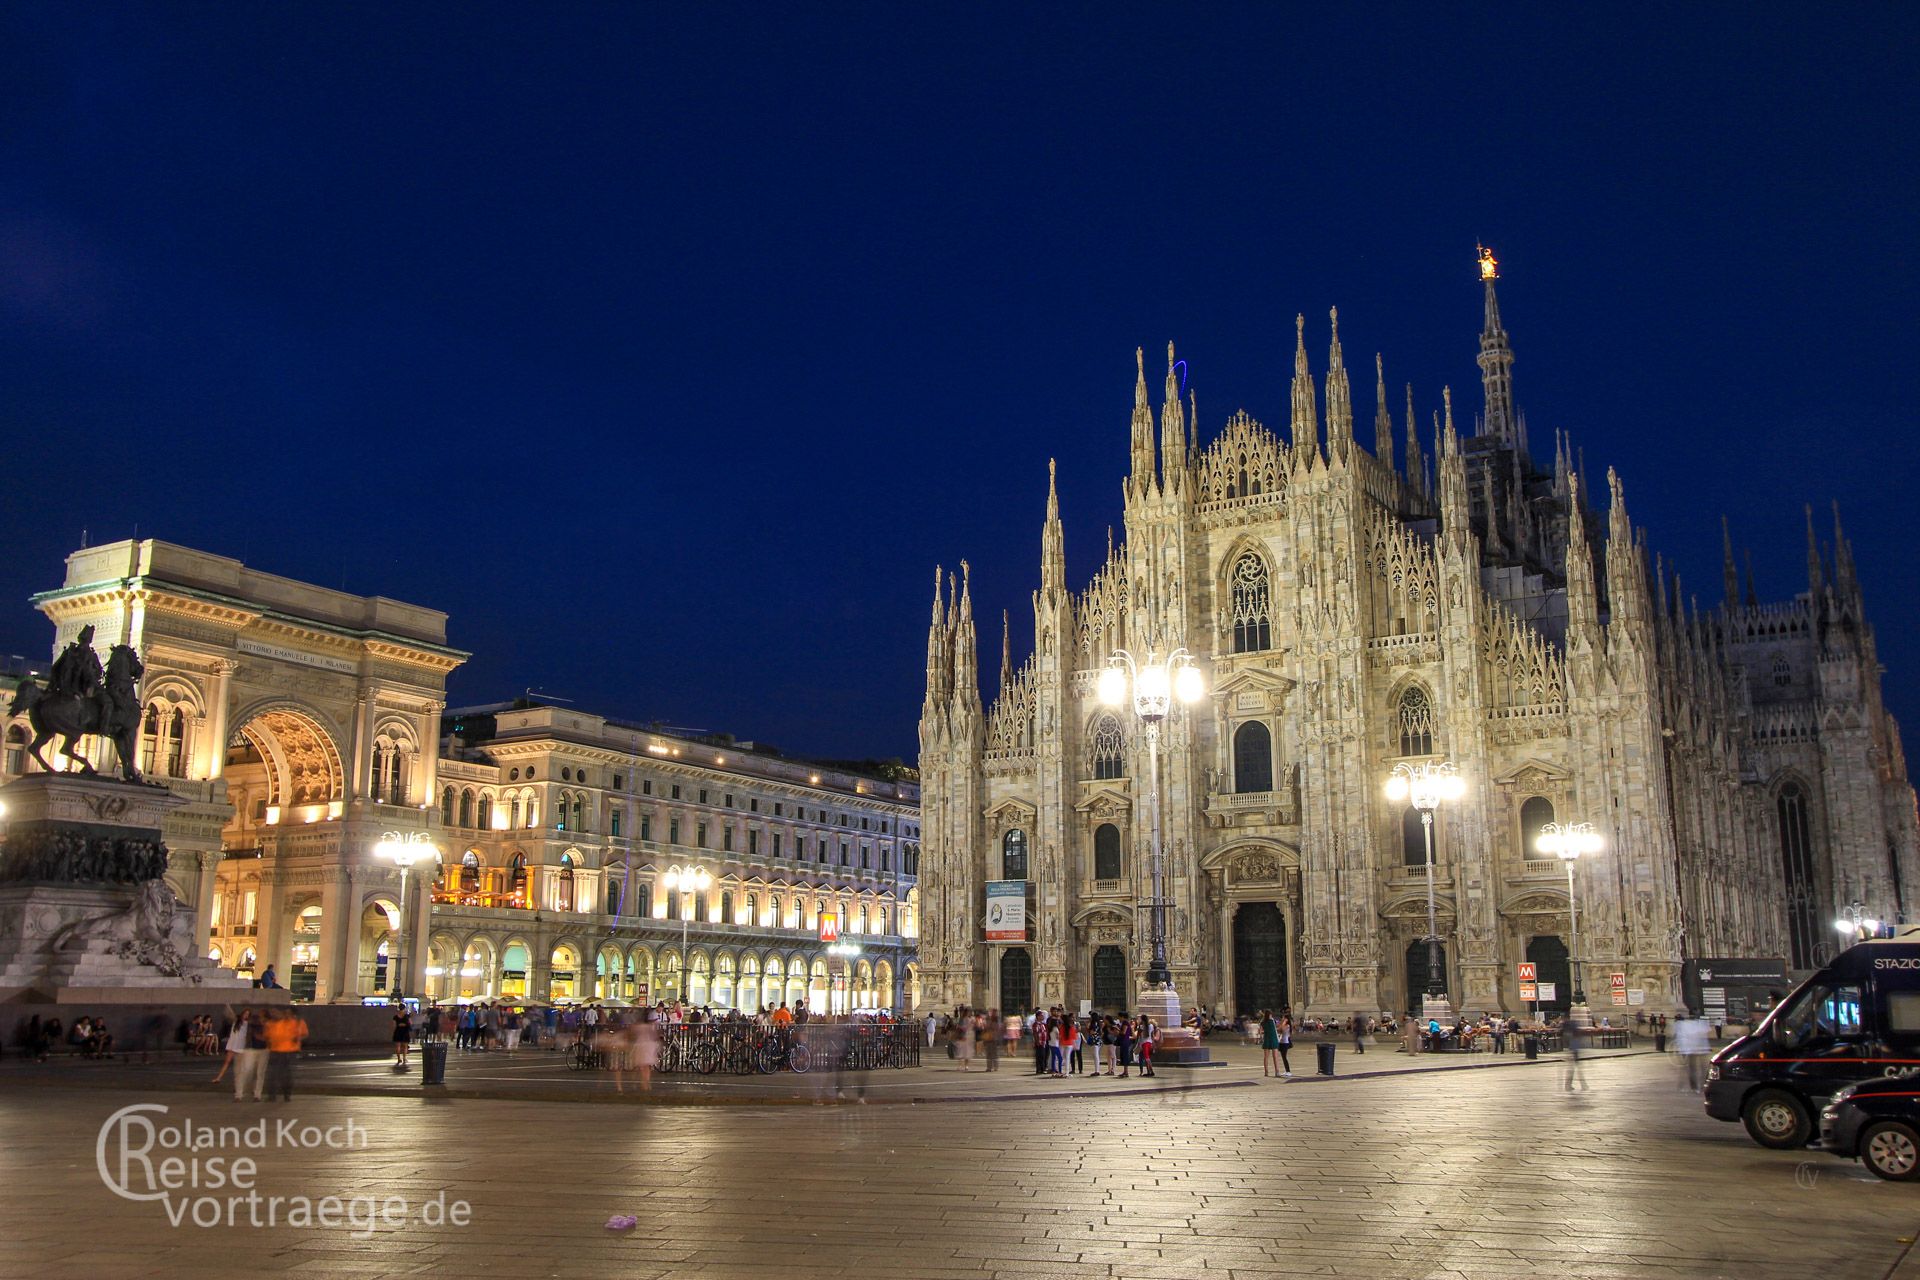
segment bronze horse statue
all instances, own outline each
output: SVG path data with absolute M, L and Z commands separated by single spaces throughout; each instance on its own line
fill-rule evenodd
M 145 669 L 133 647 L 118 643 L 112 647 L 100 687 L 88 696 L 46 690 L 30 679 L 23 681 L 16 691 L 8 714 L 26 714 L 35 736 L 29 746 L 30 753 L 43 769 L 53 771 L 40 749 L 56 734 L 63 738 L 60 752 L 78 771 L 92 776 L 98 772 L 75 748 L 78 738 L 91 734 L 112 740 L 118 756 L 122 781 L 142 782 L 135 758 L 141 715 L 136 682 Z

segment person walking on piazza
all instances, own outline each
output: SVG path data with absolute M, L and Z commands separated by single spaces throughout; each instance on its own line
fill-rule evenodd
M 1561 1023 L 1565 1055 L 1565 1066 L 1563 1080 L 1563 1090 L 1570 1093 L 1577 1089 L 1584 1090 L 1591 1088 L 1585 1082 L 1581 1067 L 1581 1039 L 1586 1029 L 1570 1016 Z
M 1092 1055 L 1093 1063 L 1091 1075 L 1096 1076 L 1106 1074 L 1102 1069 L 1102 1061 L 1106 1030 L 1106 1020 L 1102 1015 L 1095 1013 L 1089 1016 L 1085 1039 Z
M 403 1005 L 394 1013 L 392 1039 L 395 1057 L 394 1068 L 403 1070 L 407 1067 L 410 1044 L 412 1037 L 411 1017 Z
M 1262 1050 L 1263 1078 L 1277 1078 L 1281 1076 L 1280 1042 L 1278 1020 L 1270 1010 L 1262 1010 L 1259 1015 L 1258 1024 Z
M 1710 1024 L 1703 1018 L 1684 1014 L 1673 1023 L 1673 1039 L 1675 1051 L 1682 1064 L 1684 1086 L 1691 1091 L 1699 1091 L 1703 1081 L 1703 1066 L 1709 1051 L 1708 1037 Z
M 981 1038 L 985 1054 L 987 1072 L 998 1072 L 1003 1033 L 1002 1019 L 998 1009 L 988 1011 Z
M 930 1010 L 926 1018 L 924 1027 L 926 1046 L 930 1050 L 934 1046 L 937 1030 L 937 1016 Z
M 294 1068 L 309 1032 L 308 1024 L 293 1010 L 279 1010 L 266 1026 L 266 1037 L 269 1054 L 267 1070 L 267 1089 L 269 1096 L 284 1102 L 292 1100 Z
M 244 1031 L 244 1048 L 238 1053 L 238 1061 L 234 1074 L 235 1101 L 246 1100 L 250 1095 L 251 1101 L 261 1101 L 266 1074 L 268 1047 L 262 1010 L 248 1010 L 242 1014 L 242 1021 L 236 1028 L 236 1032 Z
M 1370 1021 L 1367 1015 L 1363 1013 L 1356 1013 L 1352 1019 L 1352 1031 L 1356 1053 L 1364 1055 L 1366 1040 L 1370 1030 Z

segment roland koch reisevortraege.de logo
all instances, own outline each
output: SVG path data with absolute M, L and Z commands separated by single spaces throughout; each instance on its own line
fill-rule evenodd
M 351 1118 L 339 1124 L 321 1125 L 290 1118 L 259 1119 L 245 1124 L 211 1124 L 184 1117 L 174 1121 L 167 1105 L 140 1102 L 117 1110 L 102 1123 L 96 1142 L 96 1166 L 103 1184 L 118 1197 L 131 1201 L 161 1203 L 172 1226 L 238 1226 L 346 1229 L 358 1238 L 411 1225 L 463 1227 L 472 1220 L 469 1202 L 449 1199 L 444 1191 L 417 1205 L 403 1196 L 324 1196 L 261 1193 L 258 1184 L 263 1156 L 367 1149 L 369 1131 Z

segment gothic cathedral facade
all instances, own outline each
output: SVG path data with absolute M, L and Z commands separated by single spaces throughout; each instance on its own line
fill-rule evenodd
M 1602 495 L 1586 486 L 1582 456 L 1556 431 L 1551 465 L 1535 458 L 1512 396 L 1512 351 L 1498 311 L 1493 258 L 1483 252 L 1482 410 L 1470 435 L 1456 430 L 1450 392 L 1433 420 L 1430 470 L 1407 390 L 1404 428 L 1396 432 L 1378 359 L 1373 449 L 1360 446 L 1336 320 L 1324 380 L 1311 373 L 1302 322 L 1294 358 L 1290 442 L 1240 412 L 1203 448 L 1170 361 L 1156 434 L 1143 360 L 1136 379 L 1122 539 L 1082 591 L 1068 588 L 1062 522 L 1050 474 L 1031 656 L 1015 667 L 1004 634 L 998 691 L 983 707 L 969 576 L 936 578 L 920 733 L 923 819 L 922 1007 L 1130 1006 L 1148 967 L 1152 780 L 1140 721 L 1097 701 L 1094 682 L 1112 654 L 1190 650 L 1206 672 L 1209 698 L 1166 719 L 1159 758 L 1168 959 L 1181 1000 L 1232 1014 L 1289 1004 L 1298 1016 L 1417 1009 L 1429 968 L 1426 834 L 1415 811 L 1387 799 L 1383 785 L 1398 763 L 1453 761 L 1468 785 L 1433 821 L 1434 902 L 1445 988 L 1464 1011 L 1521 1010 L 1518 964 L 1531 961 L 1565 1006 L 1572 962 L 1598 1015 L 1621 976 L 1647 1012 L 1679 1008 L 1683 959 L 1778 956 L 1797 969 L 1818 964 L 1837 944 L 1832 919 L 1855 902 L 1883 920 L 1912 920 L 1920 884 L 1915 805 L 1897 725 L 1882 705 L 1876 645 L 1837 510 L 1831 544 L 1816 537 L 1809 508 L 1807 588 L 1786 601 L 1761 603 L 1725 548 L 1724 599 L 1702 610 L 1646 546 L 1611 469 Z M 986 942 L 982 920 L 987 881 L 1028 881 L 1026 939 Z M 1546 823 L 1592 823 L 1604 847 L 1574 863 L 1572 909 L 1565 865 L 1537 845 Z

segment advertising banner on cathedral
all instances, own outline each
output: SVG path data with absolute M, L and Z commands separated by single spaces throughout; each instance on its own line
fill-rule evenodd
M 1025 899 L 1027 882 L 1020 880 L 987 881 L 986 888 L 986 912 L 985 939 L 990 942 L 1024 942 L 1026 938 Z

